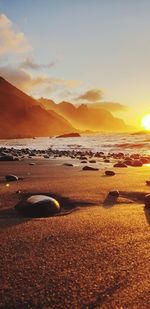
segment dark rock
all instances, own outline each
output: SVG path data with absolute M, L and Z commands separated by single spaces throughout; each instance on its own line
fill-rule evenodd
M 110 160 L 109 159 L 105 159 L 104 162 L 106 163 L 110 163 Z
M 30 162 L 29 165 L 33 165 L 32 166 L 36 164 L 34 162 Z
M 96 163 L 96 160 L 89 160 L 89 163 Z
M 8 181 L 18 181 L 18 177 L 15 175 L 10 174 L 5 176 L 7 182 Z
M 34 195 L 30 197 L 25 201 L 16 205 L 15 209 L 24 215 L 30 217 L 47 217 L 51 216 L 60 212 L 60 206 L 59 202 L 55 199 L 48 196 L 40 195 Z
M 114 167 L 122 168 L 126 168 L 128 166 L 126 164 L 122 162 L 117 162 L 119 163 L 114 164 Z
M 79 163 L 83 163 L 86 164 L 88 162 L 84 160 Z
M 115 172 L 114 171 L 106 170 L 105 173 L 105 175 L 110 176 L 114 176 L 115 174 Z
M 132 162 L 132 166 L 135 167 L 140 167 L 144 164 L 139 160 L 135 160 L 133 161 Z
M 57 138 L 62 138 L 75 137 L 80 137 L 80 134 L 78 133 L 67 133 L 69 134 L 65 134 L 57 136 L 55 137 Z
M 84 166 L 82 169 L 82 170 L 87 171 L 98 171 L 99 169 L 98 168 L 94 168 L 89 166 Z
M 146 183 L 149 187 L 150 185 L 150 181 L 146 181 Z
M 4 155 L 0 156 L 0 161 L 14 161 L 14 157 L 11 155 Z
M 69 163 L 65 163 L 62 165 L 67 166 L 73 166 L 73 164 Z
M 115 191 L 110 191 L 108 195 L 111 196 L 115 197 L 119 197 L 119 195 L 120 195 L 118 190 L 113 190 Z

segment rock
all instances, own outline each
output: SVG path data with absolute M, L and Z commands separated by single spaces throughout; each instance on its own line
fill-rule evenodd
M 126 168 L 128 166 L 126 164 L 122 162 L 117 162 L 119 163 L 114 164 L 114 167 L 122 168 Z
M 32 166 L 36 164 L 34 162 L 30 162 L 29 165 L 33 165 Z
M 4 155 L 0 156 L 0 161 L 14 161 L 14 157 L 11 155 Z
M 135 160 L 133 161 L 132 162 L 132 166 L 135 167 L 140 167 L 144 164 L 139 160 Z
M 5 176 L 7 182 L 8 181 L 18 181 L 18 177 L 15 175 L 10 174 Z
M 45 155 L 43 156 L 45 159 L 49 159 L 49 155 Z
M 119 197 L 119 195 L 120 195 L 118 190 L 113 190 L 115 191 L 110 191 L 108 195 L 114 197 Z
M 147 194 L 145 197 L 145 207 L 150 208 L 150 194 Z
M 114 171 L 106 170 L 105 173 L 106 176 L 114 176 L 115 174 L 115 172 Z
M 124 164 L 131 166 L 132 166 L 132 164 L 133 160 L 131 159 L 126 159 L 125 161 L 124 159 Z
M 73 164 L 69 163 L 65 163 L 62 165 L 67 166 L 73 166 Z
M 109 159 L 105 159 L 104 162 L 105 163 L 110 163 L 110 160 Z
M 149 187 L 150 185 L 150 181 L 146 181 L 146 183 Z
M 84 160 L 79 163 L 83 163 L 86 164 L 88 162 Z
M 78 133 L 67 133 L 69 134 L 65 134 L 57 136 L 55 137 L 57 138 L 62 138 L 75 137 L 80 137 L 80 134 Z
M 82 169 L 82 170 L 87 171 L 98 171 L 99 169 L 98 168 L 94 168 L 89 166 L 84 166 Z
M 43 195 L 34 195 L 30 197 L 27 200 L 22 203 L 20 203 L 15 207 L 17 211 L 18 211 L 24 215 L 26 216 L 33 217 L 48 217 L 52 215 L 56 214 L 60 212 L 60 206 L 59 202 L 55 199 L 51 197 Z
M 89 163 L 96 163 L 96 160 L 89 160 Z

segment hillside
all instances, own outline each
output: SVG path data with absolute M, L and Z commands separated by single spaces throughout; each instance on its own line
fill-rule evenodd
M 124 131 L 128 130 L 128 126 L 125 124 L 123 120 L 116 117 L 109 111 L 103 108 L 98 108 L 86 105 L 87 104 L 81 104 L 81 105 L 76 107 L 76 106 L 71 103 L 67 102 L 62 102 L 58 104 L 55 104 L 54 101 L 41 98 L 39 101 L 41 104 L 41 106 L 45 106 L 46 109 L 54 110 L 55 111 L 60 115 L 64 117 L 69 121 L 70 121 L 73 126 L 81 130 L 102 131 L 100 130 L 109 131 Z
M 41 136 L 45 136 L 61 134 L 72 132 L 76 131 L 68 121 L 54 111 L 48 111 L 41 107 L 38 101 L 29 96 L 18 89 L 1 77 L 0 78 L 0 139 L 11 138 Z

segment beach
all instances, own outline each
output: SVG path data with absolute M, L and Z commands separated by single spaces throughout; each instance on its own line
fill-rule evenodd
M 149 268 L 150 252 L 149 234 L 150 230 L 150 211 L 144 207 L 144 196 L 150 191 L 145 181 L 149 179 L 150 171 L 150 166 L 119 168 L 111 168 L 116 174 L 112 177 L 105 176 L 105 171 L 107 164 L 100 167 L 99 171 L 82 171 L 82 165 L 76 165 L 77 160 L 68 158 L 56 159 L 29 159 L 13 162 L 0 162 L 0 206 L 0 226 L 1 230 L 0 245 L 1 274 L 0 293 L 0 308 L 149 308 L 150 304 L 149 290 L 150 286 L 150 272 Z M 64 208 L 66 203 L 66 210 L 72 209 L 71 213 L 45 218 L 29 218 L 20 216 L 13 207 L 23 199 L 34 194 L 56 195 L 60 202 L 63 201 Z M 112 190 L 119 190 L 121 196 L 112 203 L 106 203 L 108 192 Z M 4 176 L 9 173 L 16 174 L 21 178 L 17 181 L 9 183 L 5 181 Z M 72 162 L 74 166 L 64 166 L 68 162 Z M 29 165 L 32 161 L 35 165 Z

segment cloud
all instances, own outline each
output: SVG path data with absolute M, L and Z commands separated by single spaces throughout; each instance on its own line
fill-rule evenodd
M 52 61 L 52 62 L 46 64 L 42 64 L 36 63 L 32 57 L 28 57 L 20 64 L 20 68 L 29 69 L 36 70 L 47 69 L 55 66 L 56 62 Z
M 127 111 L 127 106 L 124 105 L 120 103 L 114 102 L 99 102 L 92 104 L 92 107 L 99 108 L 103 108 L 109 111 L 114 112 Z M 89 105 L 91 105 L 90 103 Z
M 91 102 L 97 102 L 97 101 L 102 99 L 103 97 L 103 91 L 99 89 L 92 89 L 88 91 L 87 91 L 83 94 L 76 98 L 76 100 L 85 100 Z
M 72 88 L 78 86 L 78 82 L 76 81 L 71 80 L 67 80 L 52 78 L 46 75 L 42 74 L 36 75 L 36 76 L 25 70 L 18 68 L 7 66 L 2 66 L 4 67 L 0 67 L 0 75 L 15 86 L 24 91 L 30 94 L 38 95 L 42 95 L 49 94 L 59 89 Z
M 2 55 L 12 53 L 21 53 L 29 51 L 31 48 L 28 43 L 26 38 L 23 32 L 19 32 L 14 30 L 13 28 L 13 24 L 9 18 L 6 15 L 2 14 L 0 16 L 0 55 Z

